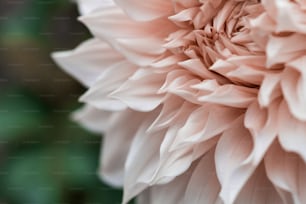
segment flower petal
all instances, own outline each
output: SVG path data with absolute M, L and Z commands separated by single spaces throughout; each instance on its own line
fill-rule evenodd
M 112 92 L 116 90 L 125 83 L 125 82 L 136 70 L 136 65 L 132 64 L 127 61 L 121 61 L 109 67 L 100 75 L 96 81 L 91 87 L 79 100 L 87 103 L 99 109 L 103 109 L 112 111 L 113 110 L 123 110 L 127 106 L 120 101 L 109 96 Z
M 291 153 L 285 152 L 280 146 L 278 142 L 275 142 L 267 154 L 265 160 L 266 171 L 268 177 L 275 186 L 286 203 L 306 203 L 306 168 L 305 161 L 301 159 L 298 155 Z
M 119 61 L 124 58 L 120 55 L 106 43 L 98 39 L 92 39 L 82 43 L 77 49 L 70 51 L 58 52 L 52 53 L 52 56 L 59 66 L 63 68 L 67 73 L 71 75 L 77 79 L 86 86 L 91 86 L 95 82 L 98 77 L 107 67 L 111 66 L 114 62 Z
M 239 117 L 231 127 L 221 135 L 221 138 L 217 145 L 216 149 L 215 158 L 217 175 L 221 185 L 221 189 L 220 196 L 225 204 L 232 204 L 235 200 L 246 182 L 254 171 L 256 167 L 248 163 L 245 164 L 245 160 L 247 159 L 250 154 L 252 150 L 252 143 L 251 136 L 249 132 L 243 125 L 243 117 Z
M 220 184 L 216 175 L 216 171 L 214 161 L 214 151 L 210 150 L 212 151 L 206 153 L 200 160 L 191 174 L 191 177 L 188 183 L 186 190 L 184 199 L 184 203 L 194 203 L 213 204 L 222 203 L 220 197 L 219 199 Z
M 284 204 L 284 203 L 280 196 L 272 184 L 269 180 L 266 175 L 265 169 L 263 164 L 261 164 L 256 170 L 245 185 L 242 190 L 239 194 L 235 202 L 235 203 L 240 204 L 246 204 L 244 203 L 253 204 L 259 204 L 263 203 L 270 204 Z
M 81 14 L 87 14 L 99 8 L 107 7 L 115 5 L 113 0 L 76 0 L 78 4 L 79 8 Z
M 107 122 L 110 117 L 111 117 L 112 113 L 112 112 L 101 110 L 95 108 L 89 105 L 85 105 L 84 107 L 74 113 L 72 117 L 73 117 L 74 120 L 79 123 L 83 126 L 91 131 L 102 134 L 100 133 L 104 132 L 108 127 L 109 123 Z
M 145 69 L 140 69 L 135 72 L 135 74 L 129 78 L 126 82 L 113 92 L 111 94 L 112 98 L 118 99 L 134 110 L 142 111 L 146 112 L 154 110 L 158 106 L 159 106 L 164 99 L 164 94 L 158 94 L 158 91 L 164 82 L 165 77 L 164 74 L 153 73 Z
M 116 3 L 127 12 L 128 15 L 134 19 L 140 21 L 147 21 L 151 20 L 165 16 L 167 16 L 173 12 L 173 8 L 172 3 L 171 1 L 159 0 L 148 0 L 144 1 L 140 0 L 115 0 Z
M 306 122 L 301 121 L 292 116 L 292 115 L 289 110 L 287 104 L 283 101 L 280 106 L 279 111 L 279 121 L 278 127 L 279 133 L 279 139 L 280 143 L 285 150 L 291 152 L 291 151 L 296 153 L 300 155 L 304 160 L 306 163 L 306 139 L 305 135 L 306 131 Z
M 127 110 L 114 113 L 111 116 L 108 120 L 108 126 L 103 139 L 101 155 L 100 162 L 100 166 L 99 173 L 102 179 L 112 186 L 119 187 L 123 187 L 124 171 L 124 167 L 127 156 L 132 142 L 137 132 L 138 128 L 146 117 L 144 114 L 127 109 Z M 133 118 L 133 120 L 129 119 Z

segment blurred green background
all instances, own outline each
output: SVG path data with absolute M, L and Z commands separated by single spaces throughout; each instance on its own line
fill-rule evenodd
M 0 6 L 0 204 L 96 204 L 101 203 L 106 204 L 121 203 L 122 192 L 111 188 L 101 182 L 97 176 L 97 172 L 101 140 L 101 136 L 91 134 L 81 128 L 69 119 L 70 114 L 82 105 L 77 103 L 77 99 L 85 90 L 76 82 L 60 70 L 50 59 L 50 52 L 72 49 L 85 39 L 91 37 L 84 26 L 76 20 L 78 13 L 76 5 L 68 0 L 0 0 Z

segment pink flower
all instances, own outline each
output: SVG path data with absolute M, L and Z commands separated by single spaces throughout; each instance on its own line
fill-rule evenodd
M 139 204 L 160 203 L 175 204 L 179 203 L 240 204 L 251 203 L 255 204 L 306 203 L 306 14 L 306 0 L 120 0 L 78 0 L 82 15 L 80 19 L 90 30 L 94 37 L 72 51 L 57 53 L 53 55 L 58 64 L 87 87 L 88 91 L 79 100 L 85 103 L 85 107 L 74 115 L 75 119 L 89 129 L 104 134 L 100 172 L 103 179 L 113 185 L 124 187 L 123 203 L 127 203 L 131 198 L 138 196 Z

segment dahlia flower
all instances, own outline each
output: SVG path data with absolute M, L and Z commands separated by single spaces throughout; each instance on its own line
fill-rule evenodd
M 104 180 L 114 186 L 124 186 L 123 204 L 137 196 L 138 203 L 149 204 L 203 203 L 208 204 L 257 204 L 306 203 L 306 36 L 306 0 L 113 0 L 77 0 L 82 16 L 78 19 L 87 26 L 94 37 L 73 50 L 53 54 L 54 59 L 63 69 L 81 82 L 88 90 L 79 100 L 85 104 L 84 108 L 74 114 L 74 119 L 90 130 L 104 134 L 99 173 Z

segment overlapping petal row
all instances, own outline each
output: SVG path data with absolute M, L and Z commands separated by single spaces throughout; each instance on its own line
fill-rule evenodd
M 79 0 L 79 6 L 82 13 L 80 19 L 89 29 L 94 37 L 72 51 L 57 53 L 53 55 L 58 64 L 89 89 L 79 100 L 85 103 L 85 107 L 74 115 L 75 119 L 91 130 L 105 135 L 102 150 L 100 173 L 103 179 L 113 185 L 124 187 L 124 204 L 137 195 L 139 203 L 152 204 L 202 203 L 211 204 L 240 204 L 251 203 L 255 204 L 306 203 L 306 27 L 306 1 L 301 0 L 116 0 Z

